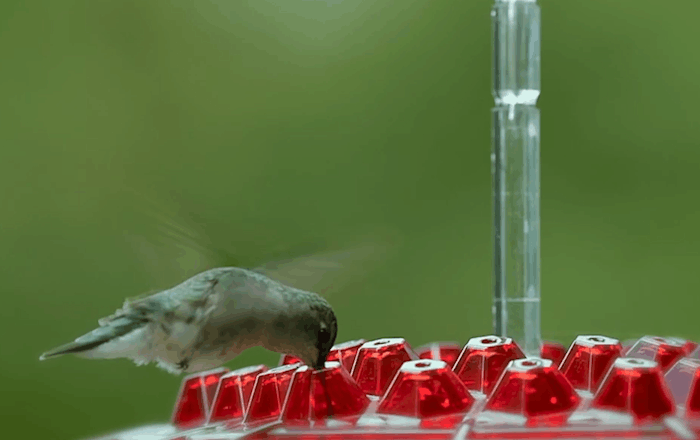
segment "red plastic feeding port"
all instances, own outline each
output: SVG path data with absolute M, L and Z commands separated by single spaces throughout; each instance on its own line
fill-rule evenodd
M 466 387 L 459 379 L 446 362 L 437 360 L 418 360 L 406 362 L 402 365 L 387 391 L 380 401 L 377 412 L 381 413 L 421 418 L 468 412 L 475 400 L 470 394 Z
M 302 360 L 294 356 L 287 354 L 283 354 L 280 358 L 278 365 L 279 366 L 297 364 L 295 363 L 303 364 Z
M 658 362 L 662 370 L 666 371 L 680 358 L 686 355 L 685 341 L 673 338 L 664 338 L 653 336 L 645 336 L 640 339 L 623 355 L 629 358 L 638 358 L 650 360 Z
M 674 365 L 665 375 L 665 381 L 677 406 L 685 409 L 691 407 L 690 403 L 694 393 L 700 392 L 700 360 L 691 359 L 687 358 L 683 358 Z
M 613 363 L 620 355 L 622 347 L 618 340 L 602 336 L 578 336 L 572 345 L 561 365 L 560 370 L 573 386 L 577 389 L 595 393 L 605 374 Z
M 349 372 L 351 371 L 359 350 L 362 345 L 366 342 L 363 338 L 334 345 L 331 350 L 326 361 L 336 361 L 341 363 L 341 366 Z
M 415 351 L 420 359 L 432 359 L 444 361 L 452 368 L 454 365 L 462 349 L 460 344 L 453 342 L 438 342 L 425 345 L 418 348 Z
M 247 424 L 255 424 L 274 420 L 280 417 L 286 398 L 287 393 L 292 376 L 296 370 L 300 367 L 300 364 L 294 364 L 277 367 L 261 373 L 256 378 L 248 408 L 244 421 Z
M 224 368 L 217 369 L 191 375 L 184 378 L 177 398 L 175 407 L 172 418 L 172 423 L 179 428 L 187 428 L 202 425 L 208 418 L 210 410 L 220 378 L 230 370 Z
M 319 371 L 313 370 L 307 366 L 302 366 L 295 372 L 290 386 L 289 397 L 283 413 L 283 420 L 287 421 L 308 423 L 312 421 L 324 419 L 328 417 L 341 418 L 361 415 L 369 405 L 370 401 L 360 387 L 352 378 L 345 368 L 341 367 L 340 362 L 327 362 L 324 369 Z
M 466 345 L 452 370 L 447 362 L 434 359 L 418 359 L 403 339 L 383 339 L 360 345 L 360 340 L 339 344 L 332 349 L 340 362 L 328 361 L 320 372 L 299 363 L 267 370 L 265 366 L 255 366 L 228 373 L 222 369 L 187 376 L 182 383 L 171 424 L 161 424 L 138 427 L 100 439 L 134 438 L 195 440 L 266 439 L 460 439 L 527 439 L 538 438 L 601 439 L 626 438 L 649 439 L 700 439 L 700 358 L 700 348 L 674 362 L 664 376 L 659 363 L 648 359 L 616 358 L 600 379 L 604 357 L 616 350 L 616 341 L 608 338 L 579 336 L 558 369 L 553 361 L 539 358 L 521 358 L 510 361 L 492 383 L 490 395 L 470 390 L 456 372 L 461 363 L 462 373 L 471 368 L 466 355 L 476 347 L 483 350 L 477 357 L 482 364 L 476 363 L 480 390 L 488 385 L 488 368 L 499 364 L 488 362 L 513 351 L 518 357 L 523 354 L 512 341 L 494 337 L 477 338 Z M 351 370 L 365 380 L 370 396 L 347 370 L 356 347 L 358 354 Z M 595 382 L 601 383 L 593 396 L 576 389 L 566 377 L 574 373 L 571 380 L 583 389 L 595 389 Z M 686 352 L 692 347 L 687 341 L 670 339 Z M 428 345 L 434 348 L 444 344 Z
M 453 370 L 468 389 L 487 394 L 491 392 L 497 381 L 510 361 L 525 358 L 524 354 L 512 339 L 493 336 L 484 336 L 470 339 L 462 351 L 454 366 Z
M 686 357 L 687 356 L 694 352 L 699 346 L 696 342 L 688 340 L 685 340 L 683 344 L 683 349 L 685 353 Z
M 652 360 L 635 358 L 618 358 L 605 377 L 591 405 L 596 408 L 624 412 L 632 415 L 637 422 L 655 421 L 674 412 L 674 406 L 670 391 L 664 381 L 661 369 L 658 363 Z
M 567 352 L 567 348 L 562 344 L 556 342 L 546 341 L 541 344 L 540 353 L 541 358 L 551 360 L 555 365 L 559 366 L 564 358 Z
M 368 342 L 362 345 L 359 350 L 352 371 L 352 375 L 365 393 L 373 395 L 383 395 L 394 376 L 404 362 L 417 359 L 407 342 L 402 338 L 384 338 Z
M 526 417 L 530 424 L 555 424 L 565 422 L 568 415 L 576 409 L 581 399 L 569 382 L 550 360 L 534 358 L 513 360 L 507 367 L 487 401 L 485 409 L 522 415 Z
M 686 406 L 686 415 L 692 417 L 700 417 L 700 375 L 696 372 L 695 379 L 692 387 L 689 394 Z
M 215 423 L 225 421 L 240 420 L 244 417 L 252 392 L 256 377 L 268 369 L 265 365 L 259 365 L 238 369 L 221 377 L 212 409 L 209 419 L 209 423 Z

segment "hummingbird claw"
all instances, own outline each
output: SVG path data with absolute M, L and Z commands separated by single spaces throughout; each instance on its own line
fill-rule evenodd
M 178 368 L 184 372 L 185 371 L 189 368 L 189 359 L 183 359 L 177 364 Z

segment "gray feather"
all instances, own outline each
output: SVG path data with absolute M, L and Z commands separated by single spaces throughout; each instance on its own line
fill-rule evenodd
M 145 319 L 125 316 L 122 316 L 111 319 L 102 326 L 78 338 L 73 342 L 58 347 L 48 351 L 40 356 L 40 360 L 71 353 L 78 353 L 94 349 L 100 345 L 130 332 L 141 326 L 145 321 Z

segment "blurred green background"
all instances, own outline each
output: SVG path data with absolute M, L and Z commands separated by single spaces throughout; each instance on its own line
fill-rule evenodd
M 2 344 L 0 418 L 3 435 L 22 433 L 22 438 L 77 438 L 168 419 L 180 380 L 151 366 L 137 368 L 128 361 L 91 361 L 65 357 L 40 364 L 38 355 L 93 328 L 98 318 L 112 313 L 126 297 L 174 285 L 206 264 L 250 266 L 298 249 L 343 247 L 371 234 L 392 243 L 386 256 L 329 296 L 340 318 L 340 340 L 403 335 L 414 347 L 433 340 L 465 340 L 491 332 L 490 71 L 490 0 L 212 0 L 206 1 L 74 0 L 30 2 L 4 0 L 0 5 L 0 259 Z M 623 339 L 652 334 L 698 338 L 700 215 L 700 142 L 697 129 L 700 67 L 696 2 L 542 0 L 542 111 L 542 329 L 544 337 L 568 343 L 579 333 L 599 333 Z M 227 249 L 233 259 L 211 262 L 162 238 L 160 222 L 193 225 L 200 239 Z M 259 350 L 239 357 L 230 367 L 260 362 L 275 363 L 278 356 Z

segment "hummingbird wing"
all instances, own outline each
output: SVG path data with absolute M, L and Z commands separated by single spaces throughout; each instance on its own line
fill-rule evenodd
M 151 199 L 144 202 L 141 210 L 146 213 L 154 229 L 140 234 L 128 234 L 127 238 L 147 269 L 157 277 L 191 276 L 211 267 L 232 266 L 247 268 L 289 286 L 303 290 L 331 294 L 357 282 L 387 259 L 391 247 L 396 239 L 393 233 L 386 231 L 355 240 L 350 244 L 330 246 L 326 243 L 318 242 L 279 248 L 269 260 L 260 264 L 252 264 L 237 258 L 235 249 L 221 244 L 223 240 L 214 241 L 193 221 L 182 213 L 169 209 L 160 201 Z M 143 194 L 137 194 L 137 199 L 144 199 Z
M 183 323 L 200 328 L 217 305 L 221 297 L 215 289 L 221 276 L 229 271 L 229 268 L 217 268 L 205 271 L 190 278 L 170 289 L 149 296 L 127 299 L 123 307 L 115 312 L 115 314 L 101 320 L 99 324 L 104 325 L 125 315 L 144 319 L 159 326 L 167 335 L 171 333 L 173 325 L 177 323 Z
M 321 293 L 328 293 L 339 289 L 351 282 L 357 282 L 362 276 L 370 271 L 369 264 L 380 260 L 385 251 L 384 247 L 373 242 L 363 244 L 348 248 L 312 254 L 263 264 L 251 270 L 269 277 L 282 283 L 299 289 Z

